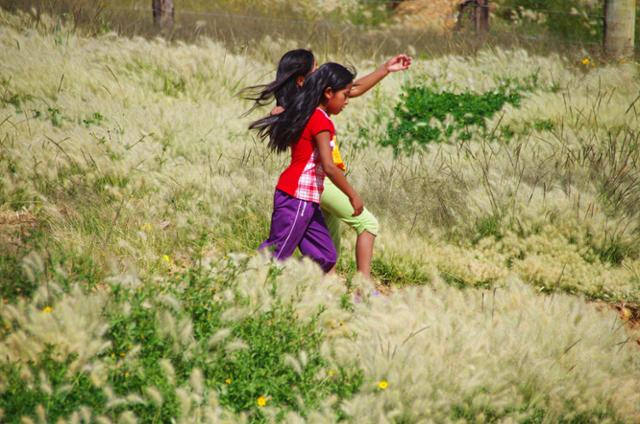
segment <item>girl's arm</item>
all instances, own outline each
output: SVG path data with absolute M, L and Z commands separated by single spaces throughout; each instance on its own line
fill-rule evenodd
M 331 153 L 330 140 L 330 134 L 326 130 L 317 134 L 315 138 L 318 148 L 321 164 L 327 177 L 347 196 L 354 210 L 353 216 L 357 216 L 362 213 L 364 206 L 361 198 L 348 182 L 342 171 L 335 164 Z
M 369 74 L 355 81 L 350 93 L 350 97 L 357 97 L 365 93 L 387 75 L 392 72 L 400 71 L 408 69 L 411 64 L 412 58 L 404 54 L 400 54 L 392 58 L 386 62 L 376 70 Z

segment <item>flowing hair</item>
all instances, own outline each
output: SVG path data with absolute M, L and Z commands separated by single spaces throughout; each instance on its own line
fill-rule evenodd
M 277 115 L 269 115 L 250 124 L 249 128 L 258 130 L 258 134 L 261 139 L 269 138 L 268 147 L 277 152 L 285 151 L 290 145 L 299 139 L 308 121 L 316 108 L 321 104 L 325 90 L 329 88 L 335 91 L 342 90 L 353 82 L 356 75 L 355 70 L 347 68 L 339 64 L 329 62 L 320 67 L 306 79 L 304 84 L 298 92 L 290 100 L 285 110 Z
M 303 49 L 295 49 L 285 53 L 280 60 L 278 66 L 275 80 L 267 84 L 257 85 L 245 88 L 243 91 L 246 99 L 255 102 L 247 113 L 258 107 L 266 105 L 275 97 L 277 106 L 286 108 L 290 100 L 294 97 L 298 90 L 297 81 L 298 77 L 305 77 L 310 74 L 313 68 L 315 60 L 313 53 L 309 50 Z

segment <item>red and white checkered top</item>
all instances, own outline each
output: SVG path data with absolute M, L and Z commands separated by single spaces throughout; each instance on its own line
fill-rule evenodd
M 300 139 L 291 146 L 291 163 L 280 176 L 276 188 L 294 197 L 302 200 L 320 203 L 320 197 L 323 191 L 325 174 L 320 162 L 318 150 L 315 139 L 316 135 L 324 131 L 328 131 L 331 139 L 335 138 L 335 126 L 323 109 L 317 108 L 311 116 L 301 135 Z

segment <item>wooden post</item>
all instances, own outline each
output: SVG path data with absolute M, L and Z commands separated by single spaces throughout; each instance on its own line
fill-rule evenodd
M 489 28 L 489 0 L 478 0 L 476 1 L 475 26 L 476 32 L 488 32 Z
M 606 0 L 605 5 L 605 23 L 604 46 L 605 54 L 612 59 L 618 59 L 633 55 L 634 51 L 635 26 L 636 4 L 636 0 Z
M 489 17 L 490 15 L 489 0 L 462 0 L 457 5 L 458 18 L 454 29 L 457 31 L 462 30 L 466 25 L 470 25 L 477 33 L 485 33 L 489 31 Z
M 174 21 L 174 9 L 173 0 L 152 0 L 152 7 L 154 24 L 161 27 L 166 28 L 172 28 Z

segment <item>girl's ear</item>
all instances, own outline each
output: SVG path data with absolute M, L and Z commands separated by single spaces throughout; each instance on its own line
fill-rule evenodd
M 326 100 L 330 100 L 333 97 L 334 93 L 333 89 L 330 87 L 326 87 L 323 93 L 324 97 Z
M 298 76 L 296 80 L 296 84 L 299 88 L 303 86 L 305 78 L 304 76 Z

